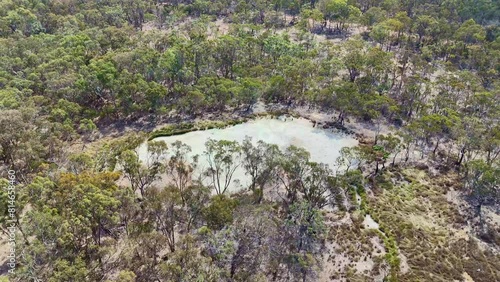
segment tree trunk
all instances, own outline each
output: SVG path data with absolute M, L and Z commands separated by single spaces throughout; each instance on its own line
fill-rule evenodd
M 238 244 L 239 246 L 234 257 L 233 258 L 231 262 L 230 273 L 230 278 L 233 279 L 236 272 L 236 271 L 238 264 L 237 259 L 240 258 L 242 250 L 241 244 Z
M 408 162 L 410 153 L 410 143 L 408 143 L 408 145 L 406 149 L 405 158 L 405 162 Z
M 437 150 L 440 142 L 440 140 L 439 138 L 436 142 L 436 144 L 433 150 L 433 156 L 435 156 Z
M 395 160 L 398 154 L 399 153 L 395 153 L 392 161 L 391 166 L 394 167 L 395 165 Z
M 465 154 L 465 145 L 460 151 L 459 159 L 457 163 L 458 166 L 461 166 L 461 164 L 464 158 Z

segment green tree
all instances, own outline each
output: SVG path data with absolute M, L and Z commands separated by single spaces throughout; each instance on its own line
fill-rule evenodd
M 283 238 L 287 247 L 286 254 L 286 264 L 288 269 L 297 280 L 307 281 L 308 277 L 313 276 L 318 270 L 321 264 L 320 260 L 320 252 L 324 235 L 325 236 L 326 230 L 323 218 L 320 212 L 305 201 L 300 201 L 291 206 L 284 224 L 283 229 L 284 234 Z
M 26 107 L 13 110 L 4 110 L 0 116 L 0 161 L 20 173 L 26 174 L 37 171 L 47 158 L 56 158 L 61 149 L 60 145 L 60 140 L 54 136 L 50 125 L 45 118 L 41 116 L 37 109 Z
M 79 128 L 80 133 L 84 135 L 84 140 L 87 141 L 91 141 L 91 135 L 97 131 L 97 127 L 91 120 L 87 119 L 82 119 L 80 122 Z
M 238 109 L 242 105 L 246 106 L 247 113 L 258 100 L 261 95 L 262 90 L 264 86 L 260 80 L 252 78 L 245 78 L 240 81 L 239 91 L 235 91 L 235 97 Z
M 302 198 L 315 208 L 322 208 L 329 204 L 333 206 L 337 204 L 336 200 L 341 193 L 333 184 L 332 172 L 326 164 L 311 162 L 309 152 L 301 148 L 290 146 L 284 152 L 279 166 L 280 170 L 277 174 L 277 184 L 285 189 L 286 195 L 282 198 L 287 200 L 286 204 L 290 205 Z
M 167 150 L 167 145 L 162 141 L 150 141 L 147 145 L 147 158 L 144 164 L 139 158 L 138 152 L 133 150 L 126 150 L 122 152 L 119 157 L 119 162 L 125 177 L 129 180 L 132 190 L 135 191 L 139 190 L 142 197 L 145 197 L 145 192 L 152 186 L 155 181 L 159 179 L 159 176 L 164 170 L 163 160 Z
M 361 152 L 360 152 L 358 147 L 342 147 L 340 151 L 340 155 L 336 158 L 336 163 L 338 167 L 337 169 L 337 173 L 338 173 L 340 169 L 345 169 L 345 173 L 348 173 L 350 168 L 355 166 L 359 164 L 360 162 L 361 156 Z
M 362 71 L 366 61 L 365 48 L 364 42 L 359 40 L 351 39 L 344 44 L 344 48 L 346 52 L 342 59 L 343 62 L 349 74 L 349 78 L 351 82 L 355 82 L 356 78 L 360 75 Z
M 257 142 L 257 146 L 253 146 L 251 137 L 246 136 L 241 146 L 242 154 L 242 165 L 245 170 L 246 174 L 250 176 L 251 181 L 250 188 L 254 193 L 257 188 L 260 179 L 271 173 L 268 171 L 274 169 L 269 165 L 273 162 L 265 162 L 269 156 L 269 151 L 272 150 L 272 145 L 267 144 L 260 140 Z M 262 185 L 259 189 L 263 189 Z
M 169 255 L 169 259 L 160 264 L 159 276 L 167 281 L 195 281 L 199 280 L 215 282 L 220 280 L 220 271 L 212 265 L 211 260 L 201 255 L 196 238 L 188 234 L 180 241 L 175 251 Z
M 192 175 L 197 166 L 198 156 L 195 156 L 191 162 L 188 158 L 188 155 L 191 151 L 191 147 L 179 141 L 177 141 L 171 144 L 171 156 L 168 161 L 166 165 L 166 171 L 175 186 L 179 192 L 182 200 L 183 205 L 186 205 L 186 190 L 189 186 L 192 181 Z
M 208 167 L 205 173 L 211 180 L 210 184 L 218 195 L 226 193 L 233 180 L 233 176 L 236 170 L 240 165 L 239 160 L 241 152 L 240 146 L 234 141 L 220 140 L 218 141 L 210 139 L 205 143 L 206 149 L 204 154 L 208 162 Z
M 451 137 L 451 130 L 454 124 L 460 121 L 457 113 L 452 110 L 447 109 L 444 114 L 430 114 L 422 116 L 419 120 L 414 121 L 410 126 L 414 132 L 419 132 L 417 133 L 425 142 L 425 144 L 430 144 L 432 138 L 435 139 L 435 143 L 434 147 L 432 151 L 433 155 L 435 155 L 439 145 L 443 139 Z
M 151 214 L 151 219 L 154 223 L 156 230 L 165 236 L 169 248 L 171 252 L 174 252 L 176 246 L 178 229 L 183 217 L 183 213 L 181 208 L 182 203 L 180 191 L 172 187 L 167 187 L 159 191 L 155 189 L 152 189 L 147 192 L 147 197 L 146 208 L 147 212 Z
M 384 148 L 384 151 L 392 155 L 392 166 L 394 166 L 397 155 L 400 153 L 403 148 L 402 146 L 401 139 L 389 133 L 388 135 L 381 135 L 378 140 L 377 144 Z
M 418 41 L 417 43 L 419 47 L 425 43 L 423 42 L 426 42 L 425 38 L 429 36 L 432 40 L 438 33 L 439 29 L 439 22 L 433 17 L 426 15 L 420 15 L 413 23 L 413 30 L 418 36 Z
M 61 278 L 53 281 L 66 281 L 67 275 L 77 277 L 83 276 L 93 279 L 101 274 L 98 270 L 90 272 L 89 269 L 102 267 L 103 258 L 108 253 L 103 246 L 107 234 L 112 234 L 119 223 L 118 212 L 119 202 L 115 197 L 118 191 L 118 187 L 114 182 L 118 180 L 119 174 L 110 172 L 100 173 L 85 172 L 77 175 L 70 173 L 62 173 L 53 181 L 43 177 L 38 177 L 25 189 L 33 209 L 26 214 L 24 221 L 24 227 L 32 236 L 29 244 L 23 246 L 26 256 L 22 258 L 23 266 L 19 273 L 20 277 L 26 277 L 34 275 L 40 279 Z
M 470 19 L 466 21 L 456 30 L 455 35 L 456 39 L 468 44 L 481 42 L 485 40 L 486 33 L 483 27 L 475 22 L 473 19 Z
M 324 27 L 326 27 L 327 21 L 332 21 L 336 22 L 336 30 L 340 32 L 345 29 L 345 24 L 350 17 L 356 17 L 361 15 L 361 11 L 356 7 L 351 5 L 345 0 L 320 0 L 318 4 L 318 8 L 323 14 L 325 20 Z
M 364 25 L 371 26 L 380 22 L 386 17 L 386 13 L 382 8 L 378 7 L 372 7 L 365 11 L 361 17 L 361 21 Z
M 500 200 L 500 191 L 498 181 L 500 178 L 500 170 L 496 164 L 489 165 L 482 160 L 476 160 L 468 163 L 464 179 L 465 180 L 464 185 L 467 189 L 469 198 L 472 204 L 476 209 L 477 215 L 481 216 L 481 207 L 485 205 L 492 205 L 496 207 L 500 205 L 499 198 Z
M 74 281 L 84 281 L 89 275 L 89 270 L 86 264 L 81 258 L 77 258 L 74 262 L 71 262 L 63 259 L 55 261 L 53 272 L 51 276 L 47 281 L 53 282 Z
M 355 84 L 350 82 L 343 82 L 334 88 L 334 99 L 337 109 L 339 113 L 337 120 L 340 124 L 340 125 L 344 125 L 346 118 L 350 115 L 357 116 L 361 115 L 364 105 L 362 98 Z
M 227 197 L 226 195 L 220 194 L 213 197 L 212 198 L 208 206 L 203 209 L 203 215 L 208 227 L 212 229 L 219 230 L 225 226 L 230 225 L 233 221 L 233 210 L 237 207 L 238 203 L 237 201 Z
M 385 168 L 385 163 L 387 159 L 389 156 L 389 152 L 386 151 L 385 148 L 379 145 L 375 145 L 372 147 L 372 151 L 370 152 L 375 163 L 375 175 L 378 174 L 379 170 L 379 165 L 382 164 L 382 168 Z

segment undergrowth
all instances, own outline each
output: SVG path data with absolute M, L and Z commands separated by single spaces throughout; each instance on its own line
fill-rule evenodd
M 477 239 L 459 237 L 456 233 L 466 225 L 457 208 L 447 201 L 446 194 L 451 179 L 456 182 L 460 180 L 452 174 L 431 177 L 423 170 L 412 169 L 398 171 L 402 176 L 399 181 L 392 182 L 395 178 L 395 172 L 384 171 L 382 175 L 376 178 L 373 187 L 378 190 L 374 197 L 368 197 L 365 209 L 379 225 L 387 252 L 385 259 L 392 269 L 388 281 L 445 281 L 462 280 L 466 271 L 476 282 L 483 281 L 500 281 L 500 257 L 487 250 L 479 248 Z M 401 273 L 400 268 L 401 261 L 398 251 L 406 256 L 409 269 L 407 273 Z

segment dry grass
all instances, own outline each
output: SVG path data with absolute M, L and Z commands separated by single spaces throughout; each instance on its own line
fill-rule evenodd
M 374 281 L 380 281 L 386 275 L 388 267 L 384 258 L 386 251 L 381 237 L 379 232 L 373 229 L 365 229 L 363 226 L 364 213 L 360 211 L 356 211 L 350 214 L 338 214 L 338 218 L 331 218 L 330 229 L 323 268 L 323 272 L 320 276 L 320 281 L 373 281 L 375 277 L 380 277 Z
M 424 170 L 409 169 L 404 171 L 386 172 L 385 176 L 377 178 L 376 187 L 385 187 L 376 196 L 368 199 L 368 208 L 371 212 L 372 217 L 381 224 L 381 230 L 388 235 L 393 236 L 400 251 L 406 258 L 409 268 L 405 274 L 399 273 L 396 278 L 400 281 L 462 281 L 465 272 L 475 281 L 500 281 L 500 272 L 497 267 L 500 263 L 500 257 L 491 253 L 487 249 L 481 250 L 475 238 L 470 239 L 463 235 L 466 224 L 457 207 L 447 201 L 446 194 L 450 187 L 458 185 L 459 178 L 452 173 L 430 178 Z M 396 179 L 401 179 L 393 183 L 388 182 Z

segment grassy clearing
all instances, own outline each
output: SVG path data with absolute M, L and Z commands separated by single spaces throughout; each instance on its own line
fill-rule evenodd
M 363 226 L 364 213 L 358 209 L 349 216 L 353 223 L 347 222 L 333 226 L 330 231 L 328 240 L 337 244 L 334 250 L 329 256 L 328 261 L 334 267 L 330 267 L 329 279 L 347 279 L 347 281 L 369 281 L 376 276 L 384 276 L 388 267 L 384 257 L 386 253 L 383 246 L 381 234 L 373 229 L 365 229 Z
M 375 180 L 376 197 L 368 198 L 367 206 L 371 215 L 380 225 L 380 230 L 388 236 L 383 242 L 387 250 L 386 259 L 392 268 L 396 269 L 399 264 L 398 250 L 406 256 L 409 269 L 408 273 L 392 272 L 390 277 L 392 281 L 461 281 L 465 272 L 477 282 L 482 281 L 500 281 L 500 272 L 497 267 L 500 263 L 500 257 L 478 247 L 477 241 L 473 238 L 460 238 L 454 235 L 466 225 L 457 208 L 448 202 L 445 195 L 449 186 L 460 183 L 456 175 L 451 174 L 430 178 L 425 171 L 413 169 L 400 171 L 387 171 Z
M 369 204 L 368 198 L 364 187 L 358 187 L 357 192 L 361 199 L 360 211 L 364 214 L 369 214 L 379 225 L 379 230 L 372 230 L 377 234 L 378 238 L 382 239 L 386 252 L 384 256 L 385 261 L 389 265 L 390 269 L 389 274 L 388 281 L 397 281 L 397 276 L 399 272 L 400 268 L 400 261 L 398 247 L 396 241 L 393 236 L 391 230 L 378 220 L 378 215 L 372 208 Z M 389 189 L 393 189 L 392 183 L 382 175 L 381 177 L 386 181 L 381 183 L 384 188 Z M 376 181 L 371 183 L 377 183 L 377 179 Z

